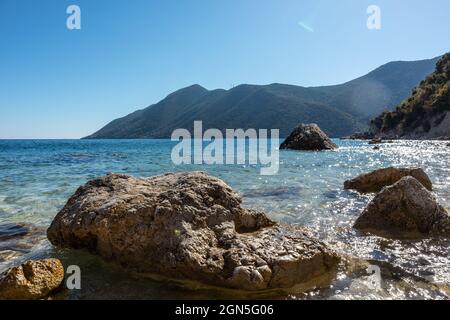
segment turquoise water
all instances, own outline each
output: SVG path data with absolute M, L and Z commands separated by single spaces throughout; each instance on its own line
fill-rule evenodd
M 141 278 L 83 252 L 53 249 L 45 238 L 45 229 L 78 186 L 95 177 L 111 172 L 124 173 L 137 176 L 152 176 L 167 172 L 201 170 L 221 178 L 242 195 L 245 206 L 260 208 L 277 221 L 308 226 L 322 239 L 327 241 L 338 250 L 352 257 L 369 260 L 387 270 L 382 290 L 369 291 L 364 284 L 366 278 L 343 271 L 335 277 L 331 285 L 293 294 L 276 293 L 279 298 L 384 298 L 414 299 L 429 298 L 448 298 L 450 283 L 450 265 L 449 244 L 447 240 L 394 241 L 360 234 L 351 229 L 351 225 L 371 198 L 343 190 L 343 182 L 361 173 L 387 166 L 421 166 L 433 180 L 436 197 L 446 209 L 450 211 L 450 151 L 445 142 L 418 141 L 403 141 L 381 145 L 378 151 L 362 141 L 335 141 L 341 148 L 331 152 L 308 152 L 280 151 L 280 172 L 273 176 L 260 176 L 259 166 L 249 165 L 173 165 L 170 156 L 173 143 L 168 140 L 4 140 L 0 140 L 0 272 L 8 267 L 25 259 L 37 257 L 56 256 L 71 264 L 81 264 L 83 272 L 83 287 L 81 291 L 65 293 L 62 298 L 189 298 L 234 297 L 228 293 L 208 288 L 198 288 L 168 281 Z M 33 231 L 21 237 L 7 237 L 11 223 L 28 223 Z

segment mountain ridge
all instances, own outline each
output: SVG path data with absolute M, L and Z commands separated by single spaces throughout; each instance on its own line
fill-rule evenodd
M 262 85 L 242 84 L 227 90 L 223 89 L 208 90 L 197 83 L 173 92 L 159 102 L 112 121 L 102 128 L 84 139 L 147 138 L 169 138 L 173 129 L 182 128 L 192 130 L 194 120 L 202 120 L 205 128 L 216 128 L 222 130 L 229 128 L 280 129 L 280 136 L 285 138 L 299 122 L 316 123 L 330 136 L 337 137 L 366 129 L 369 119 L 383 111 L 388 110 L 401 102 L 422 79 L 433 71 L 437 58 L 409 62 L 403 61 L 391 62 L 379 67 L 365 75 L 342 84 L 318 87 L 307 87 L 277 83 Z

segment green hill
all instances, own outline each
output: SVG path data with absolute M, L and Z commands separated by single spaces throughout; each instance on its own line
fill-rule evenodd
M 418 87 L 413 90 L 412 95 L 405 100 L 393 111 L 383 113 L 372 121 L 372 131 L 377 135 L 392 138 L 430 139 L 443 138 L 450 139 L 450 53 L 447 53 L 437 62 L 435 71 L 420 83 Z

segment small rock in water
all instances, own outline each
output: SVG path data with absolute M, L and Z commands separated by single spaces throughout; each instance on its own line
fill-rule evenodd
M 369 132 L 358 132 L 348 136 L 341 139 L 359 140 L 366 140 L 373 139 L 373 134 Z
M 337 148 L 337 145 L 333 143 L 327 135 L 321 130 L 317 124 L 301 124 L 296 127 L 286 140 L 281 144 L 280 149 L 305 150 L 309 150 L 313 151 L 318 150 L 332 150 Z
M 438 204 L 433 195 L 417 180 L 410 176 L 406 176 L 393 185 L 385 188 L 379 193 L 375 197 L 368 205 L 354 224 L 354 228 L 365 231 L 368 231 L 381 236 L 394 238 L 401 237 L 416 237 L 424 235 L 437 235 L 450 236 L 450 218 L 444 208 Z
M 154 273 L 172 278 L 188 279 L 214 285 L 249 290 L 261 290 L 273 288 L 288 288 L 333 271 L 339 261 L 338 256 L 323 243 L 313 237 L 303 228 L 277 224 L 269 219 L 264 213 L 242 208 L 240 196 L 221 180 L 200 172 L 170 174 L 148 178 L 136 178 L 124 175 L 110 175 L 96 179 L 79 188 L 55 218 L 48 230 L 48 238 L 55 245 L 76 248 L 85 248 L 103 257 L 144 272 Z
M 30 260 L 19 266 L 11 268 L 0 277 L 0 299 L 16 300 L 35 299 L 39 299 L 46 298 L 49 294 L 60 286 L 64 278 L 64 269 L 62 263 L 57 259 L 47 259 L 34 261 Z
M 379 169 L 366 174 L 363 174 L 353 179 L 344 182 L 344 188 L 348 190 L 355 190 L 361 193 L 369 193 L 378 192 L 385 187 L 395 183 L 404 177 L 411 176 L 415 178 L 429 190 L 432 191 L 432 182 L 426 173 L 420 168 L 400 168 L 390 167 L 388 168 Z
M 33 250 L 34 247 L 46 240 L 44 228 L 27 223 L 7 223 L 5 224 L 0 224 L 0 263 L 22 256 Z
M 384 142 L 383 141 L 381 138 L 375 138 L 370 141 L 369 142 L 370 145 L 376 144 L 380 144 Z

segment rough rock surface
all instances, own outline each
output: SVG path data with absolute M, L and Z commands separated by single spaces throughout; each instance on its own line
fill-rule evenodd
M 19 300 L 30 299 L 39 299 L 47 297 L 49 294 L 60 286 L 64 278 L 64 269 L 62 263 L 56 259 L 44 259 L 46 260 L 27 261 L 21 265 L 10 269 L 4 275 L 0 276 L 0 300 L 5 299 Z
M 429 235 L 450 235 L 450 218 L 444 208 L 437 203 L 434 197 L 429 191 L 425 189 L 421 183 L 411 176 L 403 178 L 393 185 L 385 188 L 370 202 L 361 215 L 354 224 L 354 228 L 387 237 L 394 237 Z
M 344 188 L 347 189 L 355 190 L 361 193 L 366 193 L 379 192 L 384 187 L 391 185 L 395 183 L 404 177 L 411 176 L 415 178 L 420 182 L 429 190 L 432 191 L 432 182 L 425 172 L 420 168 L 400 168 L 390 167 L 381 169 L 365 174 L 363 174 L 351 180 L 344 181 Z
M 48 230 L 48 238 L 55 245 L 76 248 L 85 248 L 107 259 L 114 260 L 137 271 L 154 273 L 174 278 L 195 280 L 208 284 L 250 290 L 257 290 L 273 288 L 287 288 L 330 272 L 340 259 L 321 242 L 311 237 L 305 229 L 276 224 L 262 213 L 242 208 L 240 197 L 222 181 L 201 172 L 169 174 L 148 178 L 136 178 L 124 175 L 111 174 L 94 180 L 79 188 L 55 218 Z
M 332 150 L 337 148 L 336 144 L 333 143 L 325 133 L 321 130 L 317 124 L 301 124 L 296 127 L 286 140 L 282 143 L 280 147 L 281 149 L 304 150 Z

